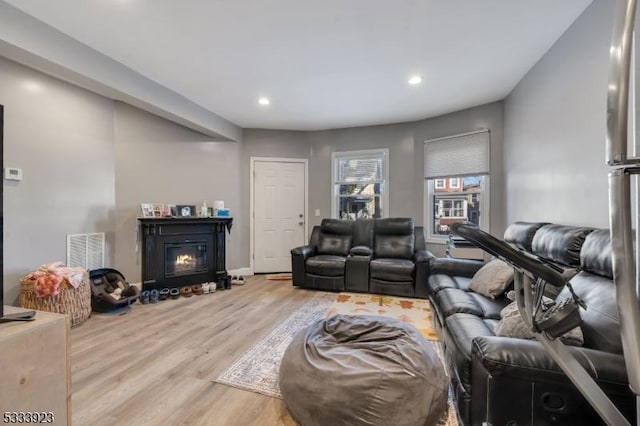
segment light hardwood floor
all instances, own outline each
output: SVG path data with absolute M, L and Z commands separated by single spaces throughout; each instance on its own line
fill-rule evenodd
M 249 277 L 245 286 L 235 286 L 230 290 L 144 305 L 136 304 L 125 315 L 95 314 L 83 324 L 71 331 L 72 421 L 74 426 L 92 425 L 295 425 L 282 400 L 212 382 L 220 373 L 308 299 L 314 292 L 294 288 L 289 281 L 269 281 L 263 276 Z

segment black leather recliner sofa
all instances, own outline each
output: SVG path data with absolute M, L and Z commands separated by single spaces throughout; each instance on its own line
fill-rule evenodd
M 293 286 L 323 290 L 366 292 L 391 295 L 427 297 L 424 285 L 416 293 L 416 282 L 426 282 L 430 260 L 434 257 L 426 248 L 423 228 L 415 225 L 412 218 L 381 218 L 352 220 L 332 219 L 324 219 L 320 225 L 313 228 L 309 245 L 291 249 Z
M 461 420 L 466 425 L 586 425 L 603 424 L 601 419 L 538 341 L 495 335 L 501 309 L 510 302 L 503 294 L 492 300 L 470 290 L 469 282 L 480 266 L 480 262 L 444 258 L 433 260 L 427 285 L 442 343 L 445 360 L 452 382 Z M 584 341 L 583 347 L 573 347 L 569 349 L 631 422 L 635 420 L 635 398 L 628 386 L 620 336 L 620 326 L 612 277 L 611 251 L 608 230 L 555 225 L 551 224 L 518 222 L 510 226 L 505 233 L 505 240 L 515 246 L 568 270 L 575 268 L 571 283 L 576 293 L 587 304 L 587 310 L 581 310 Z M 558 298 L 571 297 L 566 287 L 559 292 Z

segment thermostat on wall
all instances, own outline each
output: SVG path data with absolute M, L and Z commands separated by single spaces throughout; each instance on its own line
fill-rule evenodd
M 19 181 L 22 180 L 22 169 L 18 168 L 14 168 L 6 167 L 4 170 L 4 178 L 7 180 L 15 180 Z

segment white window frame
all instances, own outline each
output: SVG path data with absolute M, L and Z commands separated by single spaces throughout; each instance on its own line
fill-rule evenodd
M 427 230 L 427 243 L 438 244 L 447 244 L 448 236 L 444 235 L 434 234 L 432 217 L 434 213 L 432 200 L 434 195 L 443 193 L 435 193 L 434 182 L 437 179 L 425 179 L 424 188 L 425 193 L 424 202 L 424 210 L 425 214 L 424 223 Z M 490 232 L 490 175 L 484 175 L 481 185 L 481 191 L 478 195 L 478 200 L 482 207 L 480 214 L 480 228 L 486 232 Z
M 452 189 L 460 189 L 461 187 L 461 178 L 449 178 L 449 188 Z M 454 184 L 455 181 L 455 186 Z
M 438 244 L 447 244 L 448 236 L 435 233 L 433 227 L 434 208 L 433 199 L 436 194 L 442 194 L 442 192 L 436 192 L 436 189 L 444 189 L 435 185 L 441 180 L 449 179 L 449 188 L 456 189 L 463 188 L 463 178 L 467 176 L 483 176 L 481 183 L 481 190 L 478 194 L 478 200 L 481 206 L 480 217 L 480 228 L 486 232 L 490 232 L 490 170 L 483 172 L 456 175 L 454 172 L 451 176 L 439 176 L 424 179 L 424 197 L 423 202 L 424 222 L 427 232 L 427 243 Z M 486 129 L 429 140 L 425 141 L 425 148 L 427 143 L 448 139 L 461 138 L 474 135 L 483 132 L 487 132 L 490 138 L 490 131 Z M 451 185 L 453 179 L 458 179 L 458 187 Z M 489 138 L 487 155 L 490 157 L 490 140 Z M 426 157 L 422 162 L 426 169 Z M 428 175 L 427 170 L 425 170 L 424 176 Z
M 446 185 L 445 184 L 445 179 L 435 179 L 435 189 L 445 189 Z
M 455 215 L 453 214 L 448 216 L 443 212 L 448 211 L 450 213 L 459 210 L 463 213 L 466 209 L 466 200 L 462 199 L 453 199 L 449 199 L 441 200 L 443 206 L 439 206 L 439 212 L 443 211 L 442 217 L 453 218 L 463 218 L 463 215 Z M 451 202 L 451 207 L 448 208 L 444 207 L 445 200 Z M 457 203 L 460 207 L 458 209 L 456 206 Z
M 383 171 L 382 169 L 383 180 L 369 183 L 382 183 L 382 189 L 380 194 L 382 205 L 382 217 L 389 217 L 389 189 L 390 185 L 389 178 L 389 149 L 386 148 L 382 149 L 375 149 L 351 151 L 334 151 L 331 155 L 332 160 L 331 187 L 331 218 L 339 218 L 339 204 L 337 200 L 339 196 L 337 188 L 340 183 L 337 180 L 337 164 L 340 159 L 349 158 L 367 158 L 383 156 Z

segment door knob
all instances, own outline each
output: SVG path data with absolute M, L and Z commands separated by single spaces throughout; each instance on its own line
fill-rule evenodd
M 299 217 L 302 218 L 303 216 L 303 214 L 299 214 Z
M 304 223 L 305 222 L 301 221 L 298 223 L 300 226 L 304 225 Z

